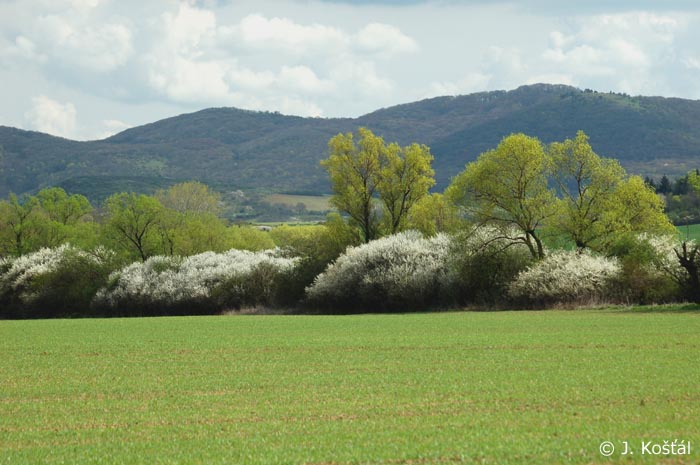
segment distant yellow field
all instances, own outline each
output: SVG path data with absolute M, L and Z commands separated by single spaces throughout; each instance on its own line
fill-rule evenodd
M 331 206 L 329 204 L 329 196 L 290 195 L 284 194 L 272 194 L 265 197 L 265 200 L 271 204 L 281 204 L 286 206 L 293 207 L 300 203 L 304 204 L 307 210 L 319 212 L 330 210 Z

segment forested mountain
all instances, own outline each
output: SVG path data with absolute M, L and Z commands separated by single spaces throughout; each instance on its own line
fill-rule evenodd
M 29 192 L 55 184 L 98 200 L 115 191 L 149 190 L 184 180 L 196 179 L 220 189 L 236 189 L 296 193 L 320 193 L 329 191 L 329 182 L 318 161 L 327 156 L 327 142 L 333 135 L 365 126 L 389 141 L 424 143 L 431 146 L 439 189 L 443 188 L 456 173 L 483 151 L 495 147 L 502 137 L 514 132 L 524 132 L 548 142 L 574 136 L 578 128 L 587 132 L 594 148 L 600 155 L 617 158 L 630 172 L 654 176 L 683 174 L 700 163 L 700 101 L 654 97 L 639 97 L 582 90 L 567 86 L 537 84 L 510 91 L 485 92 L 455 97 L 439 97 L 379 110 L 361 117 L 337 119 L 307 118 L 229 108 L 214 108 L 170 118 L 130 129 L 100 141 L 78 142 L 29 131 L 0 126 L 0 194 Z

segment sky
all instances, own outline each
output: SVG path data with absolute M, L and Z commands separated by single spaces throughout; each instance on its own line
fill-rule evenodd
M 401 1 L 337 0 L 0 0 L 0 124 L 81 140 L 100 139 L 131 127 L 210 107 L 234 107 L 320 117 L 355 117 L 381 108 L 432 97 L 504 89 L 540 82 L 564 84 L 604 91 L 700 99 L 700 0 L 578 1 L 554 0 L 504 1 L 468 0 Z

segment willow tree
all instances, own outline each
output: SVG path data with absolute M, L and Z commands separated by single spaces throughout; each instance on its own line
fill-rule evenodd
M 404 229 L 405 224 L 409 211 L 411 211 L 418 201 L 427 196 L 430 188 L 435 184 L 434 171 L 431 166 L 433 158 L 427 145 L 413 144 L 401 149 L 396 143 L 387 147 L 382 164 L 377 185 L 380 199 L 384 207 L 388 232 L 394 234 Z
M 111 196 L 105 202 L 104 208 L 106 215 L 105 232 L 124 250 L 139 257 L 143 261 L 155 254 L 161 249 L 160 238 L 158 234 L 158 227 L 163 215 L 164 208 L 158 199 L 141 194 L 129 193 L 119 193 Z
M 479 224 L 491 224 L 502 227 L 505 238 L 525 243 L 534 258 L 542 258 L 545 254 L 539 231 L 540 227 L 552 216 L 555 197 L 554 192 L 548 186 L 547 172 L 550 162 L 541 142 L 536 138 L 521 134 L 513 134 L 504 138 L 495 149 L 482 153 L 475 162 L 468 164 L 465 170 L 456 176 L 446 192 L 448 197 L 467 212 L 471 218 Z M 514 229 L 518 231 L 516 236 L 507 233 Z
M 555 182 L 560 197 L 557 202 L 557 214 L 553 216 L 549 226 L 572 241 L 580 249 L 590 247 L 604 238 L 609 234 L 608 213 L 614 206 L 615 192 L 625 176 L 625 171 L 616 160 L 602 158 L 595 153 L 589 143 L 588 138 L 583 131 L 579 131 L 574 139 L 568 139 L 563 142 L 552 143 L 549 148 L 552 177 Z
M 360 128 L 356 140 L 352 133 L 338 134 L 329 141 L 329 158 L 321 162 L 330 175 L 333 192 L 330 203 L 340 211 L 348 215 L 352 223 L 360 229 L 364 241 L 368 242 L 379 237 L 382 215 L 388 233 L 395 233 L 404 228 L 408 213 L 419 200 L 428 194 L 428 190 L 434 183 L 434 172 L 431 167 L 432 156 L 428 148 L 423 145 L 413 144 L 403 148 L 395 143 L 387 145 L 382 138 L 373 134 L 369 129 Z
M 552 178 L 556 184 L 559 195 L 556 205 L 556 212 L 547 226 L 568 238 L 579 248 L 605 249 L 620 233 L 636 232 L 673 233 L 673 227 L 663 212 L 663 202 L 639 176 L 629 176 L 616 160 L 601 157 L 594 152 L 585 133 L 579 130 L 575 138 L 551 144 L 548 149 L 551 165 Z

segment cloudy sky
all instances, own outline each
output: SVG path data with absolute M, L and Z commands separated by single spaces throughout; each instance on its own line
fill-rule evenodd
M 313 0 L 147 0 L 0 0 L 0 124 L 35 130 L 76 139 L 98 139 L 136 125 L 213 106 L 229 106 L 307 116 L 357 116 L 383 107 L 430 97 L 518 87 L 523 84 L 539 82 L 562 83 L 599 90 L 700 99 L 700 2 L 696 0 L 657 1 L 547 0 L 513 1 L 460 0 L 425 1 Z

